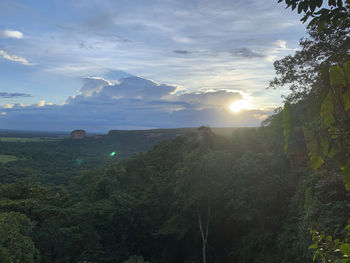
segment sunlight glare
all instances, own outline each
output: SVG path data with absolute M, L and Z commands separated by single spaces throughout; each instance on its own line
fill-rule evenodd
M 232 112 L 238 112 L 245 109 L 251 109 L 252 107 L 250 101 L 246 100 L 240 100 L 233 102 L 229 107 Z

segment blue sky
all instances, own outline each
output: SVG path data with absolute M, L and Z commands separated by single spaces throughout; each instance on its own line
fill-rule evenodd
M 299 39 L 305 35 L 305 26 L 299 20 L 298 15 L 275 1 L 243 0 L 218 0 L 214 1 L 172 0 L 115 1 L 111 0 L 37 1 L 0 0 L 0 128 L 38 130 L 69 130 L 75 128 L 82 128 L 95 131 L 105 131 L 109 129 L 127 129 L 194 126 L 200 125 L 223 126 L 256 126 L 277 107 L 281 105 L 281 94 L 287 94 L 286 90 L 266 90 L 268 83 L 274 76 L 273 61 L 293 52 L 298 48 Z M 249 100 L 250 108 L 236 113 L 229 110 L 229 105 L 236 100 Z

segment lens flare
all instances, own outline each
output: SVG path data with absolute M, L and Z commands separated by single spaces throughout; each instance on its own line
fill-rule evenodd
M 75 161 L 78 166 L 81 166 L 82 165 L 84 161 L 80 158 L 77 158 Z
M 111 152 L 110 155 L 111 157 L 117 154 L 115 153 L 117 152 Z

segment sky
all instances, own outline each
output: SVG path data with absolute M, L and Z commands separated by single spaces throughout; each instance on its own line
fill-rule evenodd
M 87 0 L 61 1 L 0 0 L 0 129 L 67 131 L 80 128 L 90 131 L 105 132 L 111 129 L 139 129 L 208 126 L 219 127 L 257 126 L 272 113 L 274 109 L 282 105 L 281 94 L 288 95 L 287 89 L 265 89 L 275 76 L 273 62 L 295 52 L 298 48 L 299 39 L 305 36 L 305 25 L 299 21 L 300 17 L 275 0 L 134 0 Z M 244 109 L 235 108 L 238 100 Z

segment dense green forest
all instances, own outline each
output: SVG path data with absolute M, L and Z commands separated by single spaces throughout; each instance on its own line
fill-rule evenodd
M 307 37 L 301 40 L 299 51 L 275 62 L 276 78 L 269 83 L 271 88 L 289 87 L 291 91 L 286 98 L 284 109 L 277 109 L 275 114 L 264 121 L 260 127 L 234 129 L 229 137 L 204 126 L 197 129 L 165 131 L 164 135 L 135 137 L 140 132 L 112 131 L 102 139 L 67 140 L 63 139 L 38 142 L 0 141 L 0 156 L 15 156 L 0 163 L 0 262 L 134 262 L 138 263 L 205 262 L 219 263 L 238 262 L 244 263 L 257 262 L 350 262 L 349 222 L 350 206 L 350 25 L 349 2 L 329 1 L 329 6 L 314 13 L 315 7 L 321 7 L 323 1 L 286 0 L 286 5 L 305 13 L 303 22 L 312 17 Z M 117 152 L 116 157 L 110 156 L 110 152 Z

